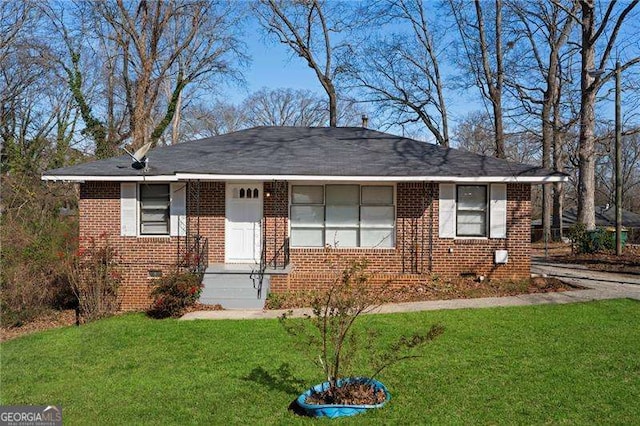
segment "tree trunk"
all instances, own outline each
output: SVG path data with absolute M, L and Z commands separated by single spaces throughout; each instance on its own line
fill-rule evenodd
M 542 122 L 542 166 L 547 169 L 551 169 L 552 165 L 551 160 L 551 147 L 554 133 L 551 120 L 552 98 L 552 94 L 553 90 L 548 86 L 543 104 L 541 116 Z M 552 184 L 542 184 L 542 217 L 543 239 L 546 242 L 551 239 L 552 201 Z
M 504 136 L 502 101 L 502 94 L 504 74 L 503 64 L 502 39 L 502 0 L 495 0 L 495 6 L 496 10 L 495 27 L 496 73 L 495 89 L 492 94 L 494 117 L 495 129 L 496 157 L 506 159 Z
M 329 98 L 329 109 L 330 127 L 337 127 L 337 97 L 334 85 L 330 80 L 327 80 L 327 84 L 325 85 L 325 89 Z
M 181 105 L 182 93 L 180 92 L 176 103 L 176 107 L 172 123 L 172 135 L 171 144 L 174 145 L 178 143 L 179 135 L 180 118 L 181 112 Z
M 595 54 L 592 39 L 594 32 L 594 7 L 583 1 L 582 6 L 582 39 L 581 92 L 580 129 L 578 160 L 579 164 L 578 207 L 578 214 L 577 221 L 584 224 L 589 231 L 595 229 L 595 143 L 594 139 L 595 123 L 595 115 L 594 110 L 596 94 L 594 89 L 593 78 L 589 74 L 589 70 L 594 70 L 595 64 Z
M 497 92 L 492 96 L 496 97 L 493 103 L 494 118 L 495 136 L 495 156 L 502 159 L 506 158 L 504 139 L 504 133 L 502 112 L 501 97 L 501 92 Z
M 564 172 L 564 157 L 562 151 L 563 138 L 560 132 L 560 100 L 558 96 L 554 102 L 553 117 L 554 128 L 553 135 L 553 165 L 554 171 L 560 172 Z M 563 215 L 564 185 L 561 181 L 554 184 L 553 203 L 553 228 L 558 230 L 555 240 L 561 241 L 563 237 Z

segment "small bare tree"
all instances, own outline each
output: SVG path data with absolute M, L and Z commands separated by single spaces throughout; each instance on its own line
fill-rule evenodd
M 364 352 L 373 367 L 371 379 L 390 365 L 403 360 L 420 357 L 414 351 L 429 343 L 444 332 L 444 327 L 438 324 L 431 326 L 428 331 L 414 333 L 410 336 L 403 336 L 384 353 L 372 345 L 376 332 L 371 329 L 365 331 L 356 329 L 356 322 L 363 314 L 370 313 L 382 304 L 389 300 L 388 286 L 374 286 L 367 270 L 368 264 L 364 259 L 343 262 L 327 247 L 325 251 L 325 260 L 335 276 L 328 288 L 317 292 L 312 302 L 312 315 L 297 319 L 285 314 L 280 317 L 281 324 L 289 334 L 297 338 L 296 343 L 311 351 L 314 360 L 322 370 L 329 384 L 324 399 L 336 404 L 347 403 L 340 400 L 350 400 L 349 387 L 339 383 L 341 378 L 349 377 L 344 374 L 353 374 L 350 370 L 358 352 Z M 359 347 L 364 344 L 365 350 Z

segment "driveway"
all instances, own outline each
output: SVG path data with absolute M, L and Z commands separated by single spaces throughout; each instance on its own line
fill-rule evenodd
M 541 274 L 558 278 L 570 284 L 578 285 L 586 288 L 589 290 L 578 290 L 585 295 L 591 295 L 597 299 L 630 298 L 640 300 L 640 276 L 590 270 L 582 265 L 565 264 L 548 262 L 543 258 L 534 258 L 532 261 L 532 273 Z M 568 293 L 576 293 L 572 291 Z

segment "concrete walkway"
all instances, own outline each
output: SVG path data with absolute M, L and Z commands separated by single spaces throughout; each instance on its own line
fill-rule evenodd
M 562 304 L 598 300 L 624 298 L 632 298 L 640 301 L 640 277 L 636 276 L 610 273 L 588 270 L 585 266 L 552 263 L 548 263 L 541 259 L 534 259 L 532 266 L 532 273 L 556 277 L 570 284 L 581 286 L 587 289 L 547 293 L 527 294 L 515 296 L 414 302 L 386 304 L 370 313 L 392 313 L 450 309 L 483 308 L 505 306 L 520 306 L 544 304 Z M 221 311 L 201 311 L 189 313 L 183 316 L 181 320 L 208 319 L 263 319 L 276 318 L 289 311 L 285 310 L 225 310 Z M 294 309 L 292 315 L 299 317 L 311 314 L 311 309 Z

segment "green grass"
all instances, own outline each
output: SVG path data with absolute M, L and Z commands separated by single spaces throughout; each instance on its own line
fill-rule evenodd
M 322 380 L 317 370 L 291 347 L 291 341 L 275 320 L 247 321 L 200 321 L 152 320 L 137 314 L 103 320 L 86 326 L 51 330 L 2 343 L 1 404 L 62 404 L 65 424 L 303 424 L 315 422 L 289 413 L 286 406 L 306 387 Z M 365 317 L 364 321 L 379 328 L 386 339 L 439 321 L 447 327 L 446 333 L 424 351 L 428 356 L 391 367 L 380 376 L 394 397 L 385 408 L 336 423 L 447 424 L 487 423 L 516 424 L 633 424 L 640 418 L 640 303 L 628 299 L 581 304 L 428 312 Z

